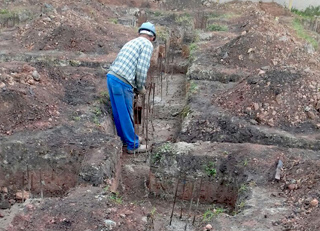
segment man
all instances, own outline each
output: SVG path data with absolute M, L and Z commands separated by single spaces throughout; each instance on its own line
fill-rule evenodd
M 134 92 L 141 94 L 146 94 L 145 84 L 148 70 L 150 66 L 150 60 L 152 55 L 153 49 L 152 41 L 155 41 L 156 37 L 156 33 L 154 25 L 149 22 L 144 22 L 138 30 L 140 36 L 126 43 L 119 52 L 114 62 L 113 62 L 107 75 L 107 85 L 110 97 L 113 115 L 117 132 L 124 144 L 127 145 L 127 152 L 131 154 L 135 152 L 146 152 L 147 148 L 146 145 L 141 145 L 141 141 L 134 130 L 133 109 Z

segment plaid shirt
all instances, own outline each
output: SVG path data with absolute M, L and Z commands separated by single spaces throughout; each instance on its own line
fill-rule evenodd
M 114 72 L 117 75 L 125 79 L 135 88 L 139 90 L 143 88 L 145 84 L 148 70 L 150 66 L 150 61 L 152 54 L 153 50 L 153 46 L 151 42 L 147 39 L 143 37 L 139 37 L 126 43 L 122 48 L 117 56 L 117 57 L 110 67 L 110 71 Z

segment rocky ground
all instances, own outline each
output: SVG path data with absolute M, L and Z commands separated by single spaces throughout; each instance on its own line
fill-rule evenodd
M 310 30 L 303 31 L 313 40 L 305 41 L 293 27 L 296 16 L 277 4 L 238 2 L 218 5 L 210 1 L 117 1 L 110 0 L 68 1 L 44 1 L 19 0 L 0 3 L 0 226 L 0 230 L 132 230 L 219 230 L 286 230 L 313 231 L 319 229 L 319 146 L 320 108 L 319 55 L 315 44 L 319 44 L 319 34 Z M 105 73 L 123 44 L 136 36 L 137 26 L 146 20 L 156 23 L 158 35 L 148 79 L 148 93 L 145 98 L 140 97 L 137 105 L 142 106 L 141 121 L 135 127 L 153 150 L 149 153 L 140 155 L 128 155 L 115 133 L 105 80 Z M 275 179 L 278 163 L 284 164 L 278 169 L 280 175 Z

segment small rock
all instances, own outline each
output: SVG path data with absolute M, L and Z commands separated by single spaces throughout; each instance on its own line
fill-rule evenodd
M 297 189 L 297 184 L 290 184 L 286 187 L 288 187 L 288 189 L 292 191 L 293 190 Z
M 15 196 L 16 200 L 25 200 L 30 198 L 30 193 L 26 191 L 18 191 Z
M 247 34 L 246 30 L 245 32 L 244 30 L 241 34 L 242 36 Z
M 205 227 L 206 230 L 212 230 L 212 228 L 213 228 L 211 224 L 207 224 Z
M 110 230 L 112 230 L 115 226 L 116 228 L 116 222 L 115 222 L 111 220 L 105 220 L 104 223 L 105 221 L 105 225 L 109 231 Z
M 254 110 L 258 110 L 259 108 L 259 104 L 257 103 L 253 103 Z
M 33 79 L 37 81 L 40 81 L 40 76 L 38 72 L 36 71 L 38 70 L 34 70 L 32 74 Z
M 314 199 L 310 201 L 310 206 L 315 207 L 317 207 L 319 202 L 318 201 L 317 199 Z
M 6 187 L 2 187 L 1 190 L 1 192 L 7 194 L 8 192 L 8 188 Z
M 261 67 L 260 69 L 265 71 L 270 69 L 270 66 L 263 66 L 265 67 Z
M 121 214 L 119 215 L 121 218 L 125 218 L 127 216 L 125 214 Z
M 4 214 L 3 216 L 0 212 L 0 218 L 3 218 L 4 216 Z
M 2 82 L 0 82 L 0 88 L 2 88 L 6 87 L 6 84 Z

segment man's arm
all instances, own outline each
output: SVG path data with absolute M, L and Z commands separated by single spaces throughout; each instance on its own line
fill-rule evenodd
M 152 55 L 153 49 L 153 47 L 151 43 L 145 46 L 144 46 L 138 60 L 136 72 L 136 82 L 137 90 L 140 91 L 144 88 L 147 76 L 147 73 L 150 66 L 150 60 Z

